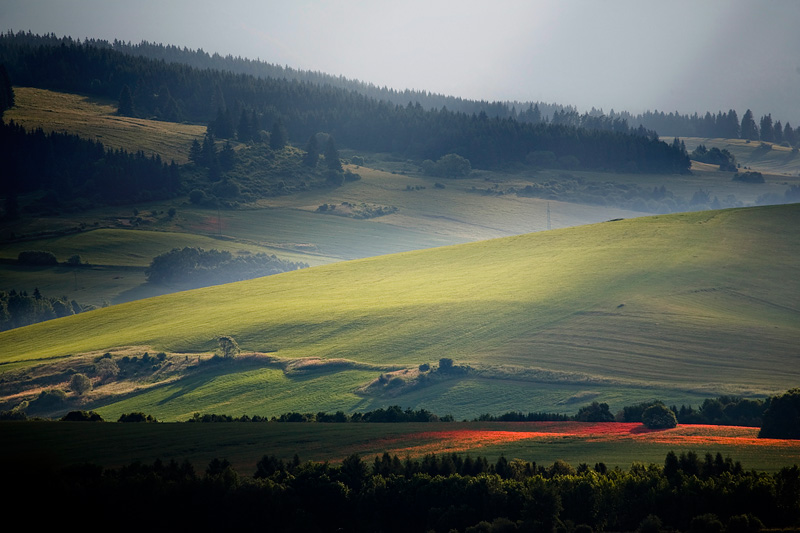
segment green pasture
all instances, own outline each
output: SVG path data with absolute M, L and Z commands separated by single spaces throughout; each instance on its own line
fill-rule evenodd
M 64 262 L 74 254 L 79 254 L 82 261 L 94 265 L 106 265 L 136 267 L 148 267 L 153 258 L 174 248 L 193 247 L 209 250 L 214 249 L 235 253 L 275 253 L 276 249 L 237 241 L 190 233 L 182 233 L 167 231 L 150 231 L 144 230 L 103 228 L 64 236 L 41 239 L 32 242 L 13 242 L 0 247 L 0 258 L 15 260 L 19 253 L 26 250 L 44 250 L 52 252 L 60 262 Z M 288 253 L 282 257 L 293 260 L 300 260 L 301 254 Z
M 361 363 L 415 367 L 447 357 L 489 375 L 497 385 L 478 387 L 468 381 L 446 385 L 438 397 L 457 393 L 465 401 L 460 417 L 502 411 L 509 405 L 553 404 L 541 382 L 567 387 L 557 403 L 580 393 L 579 399 L 613 400 L 615 410 L 649 395 L 688 404 L 720 394 L 762 396 L 798 386 L 800 367 L 796 363 L 800 332 L 796 263 L 800 238 L 793 229 L 800 221 L 798 205 L 789 205 L 640 218 L 331 264 L 249 281 L 151 298 L 1 333 L 3 368 L 20 369 L 52 358 L 128 345 L 147 346 L 172 353 L 214 351 L 217 335 L 232 335 L 245 351 L 270 352 L 278 358 L 342 358 Z M 339 398 L 341 409 L 355 404 L 355 382 L 371 376 L 333 373 L 288 398 L 266 386 L 254 393 L 253 380 L 270 383 L 276 376 L 250 371 L 207 384 L 208 395 L 197 395 L 180 407 L 169 406 L 177 396 L 148 390 L 94 406 L 114 413 L 144 403 L 154 416 L 168 420 L 190 411 L 218 411 L 228 404 L 232 415 L 241 412 L 239 400 L 272 416 L 305 405 L 334 406 L 319 398 Z M 411 388 L 398 395 L 374 393 L 364 407 L 396 404 L 415 408 L 446 404 L 427 391 Z M 497 394 L 508 380 L 525 381 L 513 394 Z M 574 402 L 557 411 L 573 413 L 584 403 Z M 450 392 L 455 387 L 466 387 L 466 393 Z
M 157 231 L 111 228 L 101 228 L 61 236 L 8 243 L 0 247 L 0 258 L 10 261 L 0 265 L 1 289 L 33 292 L 36 287 L 47 297 L 66 296 L 81 303 L 95 305 L 114 304 L 183 290 L 179 285 L 161 286 L 146 283 L 145 271 L 154 257 L 176 248 L 190 247 L 228 251 L 234 254 L 259 253 L 275 254 L 283 259 L 316 264 L 323 262 L 319 257 L 279 247 L 270 247 L 223 237 L 171 231 Z M 76 253 L 87 266 L 32 267 L 13 264 L 19 253 L 27 250 L 40 250 L 52 252 L 61 264 Z
M 155 153 L 160 155 L 165 162 L 184 163 L 188 161 L 189 149 L 194 138 L 201 140 L 206 130 L 205 126 L 174 123 L 129 117 L 117 116 L 117 103 L 79 95 L 28 87 L 15 87 L 15 106 L 4 114 L 4 120 L 14 121 L 29 130 L 40 128 L 47 132 L 64 132 L 99 141 L 108 148 L 121 149 L 131 152 L 143 151 L 147 155 Z
M 510 430 L 506 423 L 434 423 L 394 424 L 195 423 L 136 424 L 98 423 L 4 422 L 0 426 L 0 467 L 11 461 L 36 468 L 76 465 L 89 462 L 107 467 L 117 467 L 137 461 L 150 464 L 157 459 L 167 462 L 189 460 L 201 473 L 213 458 L 225 458 L 243 475 L 253 475 L 257 463 L 264 455 L 274 455 L 289 462 L 296 452 L 302 461 L 339 461 L 356 451 L 367 463 L 393 446 L 393 441 L 410 433 L 461 429 Z M 591 442 L 581 438 L 556 436 L 546 439 L 529 439 L 504 444 L 473 447 L 458 453 L 485 457 L 494 463 L 502 454 L 509 459 L 517 458 L 548 466 L 560 458 L 577 467 L 580 463 L 595 464 L 602 461 L 609 467 L 629 468 L 634 462 L 662 464 L 667 453 L 671 450 L 677 453 L 693 451 L 702 457 L 707 453 L 719 453 L 741 462 L 745 469 L 775 471 L 798 462 L 798 448 L 777 448 L 754 445 L 729 445 L 719 444 L 695 446 L 625 441 Z M 414 439 L 404 440 L 403 444 L 414 444 Z M 427 444 L 431 440 L 423 439 L 419 444 Z

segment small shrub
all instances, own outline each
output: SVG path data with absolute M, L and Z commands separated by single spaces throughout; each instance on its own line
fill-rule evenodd
M 206 200 L 206 196 L 205 192 L 199 189 L 193 189 L 189 194 L 189 199 L 192 204 L 200 204 Z
M 41 392 L 34 402 L 37 407 L 51 407 L 59 405 L 65 401 L 68 395 L 63 390 L 57 389 L 49 389 Z
M 736 181 L 744 183 L 758 184 L 765 183 L 765 180 L 762 173 L 754 171 L 747 171 L 743 173 L 737 173 L 733 176 L 732 181 Z
M 123 414 L 119 417 L 118 422 L 125 423 L 154 423 L 158 422 L 157 419 L 150 415 L 147 415 L 141 412 L 133 412 L 128 414 Z
M 232 358 L 236 356 L 240 351 L 239 346 L 233 337 L 229 336 L 220 336 L 218 339 L 219 348 L 221 353 L 224 358 Z
M 59 420 L 61 421 L 74 422 L 103 422 L 102 416 L 93 411 L 71 411 Z
M 443 372 L 446 372 L 452 370 L 454 365 L 453 359 L 449 358 L 441 358 L 439 361 L 439 370 Z

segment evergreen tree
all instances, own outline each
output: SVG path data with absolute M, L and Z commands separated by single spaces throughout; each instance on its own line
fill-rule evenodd
M 220 166 L 223 171 L 229 171 L 234 167 L 235 163 L 235 152 L 232 146 L 229 141 L 226 141 L 219 155 L 219 162 Z
M 134 110 L 133 99 L 131 91 L 128 85 L 124 85 L 119 97 L 118 106 L 118 114 L 122 116 L 133 116 Z
M 194 139 L 191 145 L 189 155 L 188 157 L 190 161 L 196 164 L 202 164 L 202 148 L 198 140 Z
M 253 139 L 254 132 L 251 120 L 246 111 L 247 110 L 242 109 L 237 130 L 237 137 L 240 142 L 247 142 Z
M 303 159 L 303 164 L 312 168 L 315 168 L 317 165 L 319 157 L 319 147 L 316 134 L 310 136 L 305 148 L 306 153 Z
M 774 142 L 779 143 L 783 142 L 783 124 L 779 121 L 775 121 L 773 128 L 773 138 Z
M 752 111 L 749 108 L 745 113 L 742 119 L 740 134 L 742 139 L 753 140 L 759 140 L 759 131 L 754 119 Z
M 270 147 L 274 150 L 282 150 L 287 143 L 287 137 L 285 128 L 281 119 L 278 119 L 273 125 L 271 132 L 270 139 Z
M 324 155 L 327 168 L 333 170 L 341 172 L 343 170 L 339 156 L 339 154 L 332 136 L 329 136 L 327 141 Z
M 770 142 L 774 141 L 774 137 L 773 124 L 771 114 L 762 116 L 760 123 L 760 136 L 761 140 L 766 142 Z
M 209 168 L 217 162 L 217 154 L 215 142 L 213 134 L 207 133 L 204 139 L 201 151 L 201 156 L 200 163 Z
M 214 110 L 222 110 L 222 112 L 227 110 L 225 99 L 220 85 L 217 82 L 214 87 L 214 90 L 210 104 L 212 114 Z
M 13 107 L 15 103 L 15 97 L 10 77 L 4 64 L 0 64 L 0 118 L 3 115 L 4 111 Z
M 794 131 L 789 122 L 787 122 L 784 127 L 783 136 L 784 140 L 791 146 L 795 146 L 797 143 L 797 139 Z

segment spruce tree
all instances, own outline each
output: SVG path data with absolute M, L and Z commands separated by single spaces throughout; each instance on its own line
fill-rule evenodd
M 760 123 L 760 137 L 762 141 L 771 142 L 774 140 L 773 129 L 773 124 L 771 114 L 762 116 Z
M 759 135 L 758 128 L 755 122 L 752 111 L 749 108 L 745 113 L 742 120 L 740 134 L 742 139 L 753 140 L 759 140 Z
M 273 125 L 271 132 L 270 139 L 270 147 L 274 150 L 282 150 L 287 143 L 287 137 L 286 133 L 285 128 L 282 121 L 279 118 Z
M 3 64 L 0 64 L 0 117 L 2 117 L 4 111 L 13 107 L 15 103 L 15 97 L 9 74 Z
M 339 172 L 343 171 L 337 148 L 336 148 L 334 140 L 332 136 L 329 136 L 327 141 L 324 155 L 327 168 L 331 170 L 334 170 Z
M 305 148 L 306 153 L 303 159 L 303 164 L 312 168 L 315 168 L 317 165 L 319 157 L 319 148 L 316 133 L 309 138 Z
M 132 93 L 128 85 L 125 85 L 122 90 L 119 97 L 118 108 L 118 114 L 122 116 L 133 116 L 134 110 Z

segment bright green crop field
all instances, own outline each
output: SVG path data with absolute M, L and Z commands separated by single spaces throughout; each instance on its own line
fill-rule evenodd
M 185 376 L 119 390 L 119 383 L 99 383 L 86 398 L 75 400 L 108 418 L 141 409 L 163 420 L 181 420 L 193 411 L 270 416 L 290 411 L 359 411 L 394 404 L 467 418 L 486 412 L 547 411 L 571 413 L 592 400 L 608 402 L 614 410 L 646 398 L 697 405 L 702 398 L 725 394 L 761 397 L 795 387 L 800 381 L 797 348 L 800 343 L 800 280 L 796 277 L 800 238 L 794 229 L 800 222 L 800 207 L 790 205 L 639 218 L 331 264 L 269 277 L 142 300 L 1 333 L 1 366 L 9 373 L 27 371 L 44 362 L 66 364 L 79 353 L 121 352 L 125 346 L 168 353 L 177 362 L 183 353 L 214 352 L 218 335 L 233 335 L 244 352 L 269 353 L 269 359 L 212 366 Z M 421 379 L 417 366 L 451 357 L 462 371 L 450 374 L 430 372 L 435 379 Z M 341 364 L 318 364 L 312 372 L 288 372 L 287 367 L 309 359 L 344 360 Z M 6 398 L 7 406 L 23 397 Z

